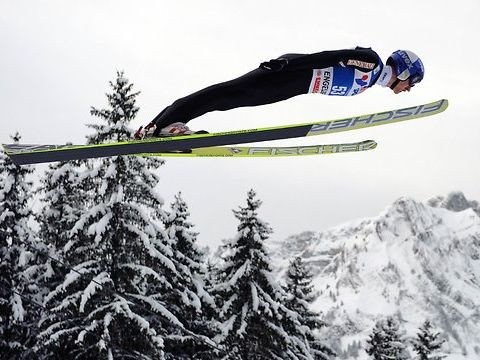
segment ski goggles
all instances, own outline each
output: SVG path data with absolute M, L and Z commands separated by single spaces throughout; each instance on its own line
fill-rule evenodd
M 409 78 L 409 83 L 410 87 L 414 87 L 413 86 L 421 81 L 423 77 L 420 75 L 416 75 Z
M 410 76 L 410 74 L 408 70 L 405 70 L 405 71 L 397 76 L 398 79 L 403 81 L 408 80 L 409 80 L 409 84 L 411 88 L 412 87 L 416 84 L 420 82 L 423 78 L 424 77 L 420 74 L 417 74 L 413 76 Z

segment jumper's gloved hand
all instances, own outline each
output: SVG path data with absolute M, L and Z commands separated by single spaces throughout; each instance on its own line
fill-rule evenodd
M 289 60 L 284 58 L 280 58 L 278 59 L 273 59 L 267 62 L 265 62 L 261 63 L 260 68 L 265 70 L 272 71 L 276 72 L 281 71 L 288 65 Z
M 135 132 L 134 137 L 135 140 L 141 140 L 145 138 L 150 137 L 159 136 L 155 134 L 156 129 L 156 125 L 154 121 L 152 121 L 144 127 L 142 126 Z

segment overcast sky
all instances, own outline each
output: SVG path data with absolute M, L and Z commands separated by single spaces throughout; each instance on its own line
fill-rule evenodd
M 426 67 L 426 78 L 410 92 L 398 95 L 378 86 L 356 97 L 329 97 L 315 94 L 302 96 L 277 104 L 207 114 L 190 122 L 189 127 L 209 132 L 326 120 L 381 111 L 448 98 L 451 106 L 441 115 L 403 123 L 325 136 L 280 141 L 272 144 L 281 145 L 345 142 L 373 139 L 379 143 L 377 149 L 364 153 L 270 159 L 168 159 L 160 174 L 159 192 L 169 204 L 178 190 L 184 194 L 202 243 L 215 246 L 220 239 L 234 236 L 237 224 L 230 210 L 244 204 L 247 191 L 253 187 L 264 202 L 259 214 L 274 228 L 273 239 L 279 240 L 304 230 L 322 230 L 349 220 L 375 215 L 397 198 L 406 195 L 422 200 L 454 190 L 463 190 L 468 198 L 480 200 L 479 136 L 480 132 L 478 77 L 480 52 L 478 47 L 480 2 L 476 0 L 448 1 L 290 1 L 230 0 L 198 1 L 123 1 L 116 0 L 46 1 L 1 0 L 0 5 L 0 97 L 1 109 L 0 143 L 10 143 L 9 135 L 18 130 L 24 143 L 84 143 L 86 135 L 92 133 L 84 124 L 94 121 L 89 114 L 90 106 L 105 107 L 108 84 L 120 69 L 141 93 L 137 101 L 141 109 L 132 127 L 147 123 L 162 109 L 178 98 L 212 84 L 234 78 L 257 67 L 260 62 L 291 52 L 306 53 L 359 46 L 371 46 L 385 60 L 391 52 L 400 48 L 410 49 L 421 57 Z

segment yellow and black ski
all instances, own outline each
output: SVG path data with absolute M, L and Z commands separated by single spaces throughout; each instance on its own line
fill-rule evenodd
M 154 153 L 136 154 L 140 156 L 179 157 L 253 157 L 257 158 L 264 157 L 283 157 L 294 156 L 317 155 L 364 151 L 374 149 L 377 145 L 376 141 L 370 140 L 360 142 L 340 144 L 316 145 L 295 146 L 283 147 L 251 147 L 225 146 L 198 148 L 187 151 L 175 151 L 159 153 Z
M 127 141 L 123 142 L 88 145 L 33 145 L 11 144 L 3 145 L 6 154 L 10 156 L 17 165 L 84 159 L 123 155 L 154 154 L 172 154 L 169 156 L 180 156 L 177 154 L 199 154 L 205 151 L 196 149 L 274 140 L 320 135 L 352 130 L 393 123 L 430 116 L 444 111 L 448 105 L 446 98 L 435 102 L 399 109 L 335 120 L 243 130 L 206 134 L 196 134 L 192 135 Z M 222 152 L 229 151 L 227 150 L 214 150 Z M 249 152 L 242 149 L 241 153 Z M 192 153 L 185 153 L 191 149 Z M 333 145 L 320 145 L 320 147 Z M 222 155 L 208 155 L 212 156 L 224 156 Z M 201 155 L 188 155 L 192 156 L 203 156 Z

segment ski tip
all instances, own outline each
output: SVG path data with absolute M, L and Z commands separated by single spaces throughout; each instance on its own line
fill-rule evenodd
M 442 100 L 439 100 L 443 102 L 442 106 L 443 104 L 442 108 L 445 109 L 447 108 L 449 104 L 449 100 L 447 99 L 440 99 Z
M 377 143 L 376 141 L 372 140 L 366 140 L 359 143 L 364 151 L 365 150 L 371 150 L 376 148 L 378 144 Z
M 437 105 L 437 113 L 440 113 L 444 111 L 448 108 L 449 104 L 449 103 L 448 99 L 441 99 L 435 102 L 430 104 L 431 105 Z

